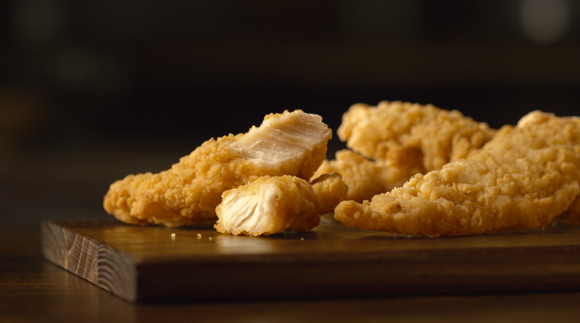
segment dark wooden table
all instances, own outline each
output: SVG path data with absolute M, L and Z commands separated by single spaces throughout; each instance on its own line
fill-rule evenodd
M 164 304 L 132 304 L 44 260 L 41 254 L 40 231 L 42 220 L 66 219 L 81 216 L 105 215 L 100 205 L 108 184 L 126 173 L 161 169 L 182 155 L 181 151 L 173 153 L 152 152 L 149 148 L 138 153 L 128 153 L 126 149 L 114 149 L 107 147 L 101 151 L 94 151 L 42 155 L 32 154 L 15 159 L 14 154 L 3 154 L 0 160 L 0 223 L 0 322 L 107 322 L 163 322 L 322 322 L 456 322 L 572 322 L 578 318 L 578 305 L 580 301 L 580 292 L 517 293 L 422 296 L 396 296 L 377 298 L 367 298 L 278 301 L 196 302 Z M 134 163 L 146 161 L 147 165 L 137 168 Z M 157 156 L 165 156 L 159 160 L 151 161 Z
M 515 293 L 375 298 L 304 301 L 207 302 L 160 304 L 131 304 L 68 272 L 44 260 L 40 252 L 39 229 L 34 228 L 0 231 L 0 322 L 107 322 L 132 322 L 149 321 L 153 322 L 190 321 L 219 322 L 318 322 L 322 321 L 337 322 L 385 322 L 389 320 L 400 322 L 451 322 L 458 321 L 481 322 L 538 322 L 555 321 L 570 322 L 577 318 L 578 306 L 580 302 L 580 292 L 542 293 Z

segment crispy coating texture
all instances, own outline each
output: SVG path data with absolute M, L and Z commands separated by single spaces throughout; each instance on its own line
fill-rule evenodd
M 316 213 L 321 214 L 333 212 L 337 205 L 346 198 L 348 191 L 348 187 L 341 177 L 338 173 L 332 173 L 330 174 L 323 174 L 314 179 L 310 183 L 316 196 L 315 204 L 316 208 L 315 209 Z
M 220 233 L 236 235 L 248 235 L 255 236 L 276 234 L 285 230 L 302 231 L 308 231 L 320 224 L 320 213 L 331 212 L 338 203 L 344 199 L 347 190 L 346 186 L 337 173 L 330 175 L 324 175 L 310 183 L 303 179 L 293 176 L 264 176 L 247 185 L 243 185 L 223 193 L 221 202 L 216 209 L 218 220 L 214 227 Z
M 399 102 L 382 101 L 375 108 L 365 104 L 355 104 L 344 114 L 342 122 L 337 132 L 340 139 L 347 142 L 347 146 L 366 157 L 378 160 L 385 160 L 388 166 L 411 169 L 420 169 L 422 173 L 439 169 L 449 162 L 464 158 L 472 151 L 480 148 L 494 136 L 496 130 L 491 128 L 485 123 L 480 123 L 464 116 L 459 111 L 447 111 L 433 106 Z
M 327 143 L 333 134 L 319 116 L 298 111 L 266 115 L 260 128 L 252 127 L 247 134 L 230 135 L 206 141 L 189 155 L 182 158 L 168 170 L 156 174 L 148 173 L 129 176 L 112 184 L 104 199 L 104 209 L 123 222 L 137 224 L 159 224 L 167 226 L 193 225 L 215 223 L 216 217 L 215 208 L 221 201 L 221 194 L 225 191 L 250 182 L 261 176 L 295 175 L 305 179 L 309 179 L 325 158 Z
M 341 175 L 348 188 L 347 200 L 353 200 L 359 202 L 372 199 L 373 196 L 390 191 L 394 188 L 402 185 L 412 176 L 419 173 L 419 169 L 414 169 L 394 167 L 387 166 L 383 163 L 370 160 L 348 149 L 344 149 L 336 152 L 336 158 L 333 160 L 325 160 L 316 172 L 313 177 L 317 177 L 323 174 L 329 174 L 335 172 Z
M 346 225 L 365 229 L 386 231 L 410 235 L 419 234 L 430 236 L 468 235 L 510 230 L 541 228 L 574 205 L 580 191 L 580 117 L 557 117 L 551 114 L 535 111 L 522 118 L 516 127 L 504 126 L 492 140 L 483 149 L 474 151 L 465 159 L 449 163 L 440 170 L 414 176 L 402 187 L 374 197 L 371 202 L 366 201 L 362 204 L 351 201 L 341 202 L 335 210 L 335 218 Z

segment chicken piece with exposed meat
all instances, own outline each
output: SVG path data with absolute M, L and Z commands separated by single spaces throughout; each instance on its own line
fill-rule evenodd
M 335 210 L 335 218 L 347 226 L 406 234 L 420 234 L 429 236 L 468 235 L 510 230 L 541 228 L 566 211 L 577 212 L 575 206 L 580 190 L 580 117 L 557 117 L 551 114 L 535 111 L 522 118 L 515 127 L 505 125 L 493 139 L 481 149 L 473 152 L 466 158 L 449 163 L 440 170 L 414 176 L 404 186 L 374 197 L 372 201 L 361 204 L 351 201 L 342 201 Z
M 399 102 L 382 101 L 375 108 L 365 104 L 354 104 L 343 116 L 342 122 L 336 133 L 342 141 L 346 141 L 348 147 L 368 158 L 386 161 L 386 166 L 410 169 L 419 169 L 421 173 L 439 169 L 449 162 L 464 158 L 472 151 L 480 148 L 494 136 L 496 130 L 491 128 L 485 123 L 477 122 L 470 118 L 463 116 L 459 111 L 447 111 L 433 106 Z
M 129 176 L 112 184 L 104 199 L 104 209 L 123 222 L 138 224 L 159 224 L 169 226 L 191 225 L 213 223 L 216 219 L 215 208 L 221 201 L 221 194 L 225 191 L 251 182 L 261 176 L 272 176 L 291 175 L 309 179 L 326 157 L 327 143 L 333 134 L 320 116 L 297 111 L 267 115 L 260 127 L 252 127 L 247 134 L 230 135 L 206 141 L 189 155 L 182 158 L 168 170 L 156 174 L 148 173 Z
M 312 178 L 318 177 L 323 174 L 327 174 L 335 172 L 341 175 L 348 188 L 347 200 L 353 200 L 359 202 L 372 199 L 375 195 L 387 192 L 396 187 L 401 186 L 411 177 L 419 172 L 419 169 L 414 169 L 394 167 L 387 166 L 383 163 L 370 160 L 348 149 L 344 149 L 336 152 L 336 158 L 333 160 L 325 160 L 321 165 Z
M 303 179 L 293 176 L 261 177 L 249 184 L 238 187 L 223 193 L 221 202 L 216 209 L 218 220 L 214 227 L 218 232 L 226 234 L 255 236 L 276 234 L 285 230 L 302 231 L 309 231 L 320 223 L 320 214 L 332 212 L 335 206 L 346 197 L 347 187 L 338 174 L 324 174 L 310 183 Z

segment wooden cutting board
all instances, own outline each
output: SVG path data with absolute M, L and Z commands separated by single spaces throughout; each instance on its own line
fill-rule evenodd
M 268 237 L 254 237 L 222 235 L 210 227 L 169 228 L 152 226 L 145 227 L 129 225 L 113 220 L 46 221 L 42 225 L 42 249 L 44 257 L 51 262 L 130 302 L 204 301 L 342 298 L 463 293 L 580 290 L 580 227 L 552 225 L 544 229 L 474 236 L 437 238 L 411 237 L 349 228 L 325 217 L 318 228 L 306 233 L 283 233 Z

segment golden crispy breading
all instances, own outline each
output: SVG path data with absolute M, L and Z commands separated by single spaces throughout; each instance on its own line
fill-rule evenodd
M 374 197 L 371 202 L 360 204 L 350 201 L 341 202 L 335 210 L 335 218 L 347 226 L 406 234 L 421 234 L 430 236 L 467 235 L 509 230 L 542 228 L 568 209 L 580 193 L 580 117 L 565 118 L 535 111 L 525 116 L 515 127 L 504 126 L 492 140 L 482 149 L 471 153 L 467 158 L 447 164 L 439 171 L 432 171 L 425 175 L 416 175 L 402 187 Z
M 361 202 L 364 200 L 369 200 L 375 195 L 387 192 L 396 187 L 401 186 L 412 176 L 420 171 L 417 169 L 410 169 L 406 168 L 390 167 L 378 162 L 372 161 L 348 149 L 344 149 L 336 152 L 336 159 L 331 161 L 325 160 L 317 171 L 313 177 L 317 177 L 323 174 L 327 174 L 335 172 L 341 175 L 343 180 L 348 185 L 348 193 L 345 199 Z
M 310 184 L 306 180 L 293 176 L 264 176 L 247 185 L 243 185 L 223 193 L 221 202 L 216 209 L 218 220 L 214 227 L 219 233 L 238 235 L 250 235 L 254 236 L 275 234 L 288 229 L 296 231 L 308 231 L 320 224 L 320 213 L 331 212 L 334 208 L 346 195 L 346 186 L 337 174 L 332 175 L 324 175 Z
M 225 191 L 250 182 L 261 176 L 295 175 L 308 180 L 325 158 L 328 140 L 332 137 L 332 132 L 322 121 L 320 116 L 297 111 L 280 114 L 271 114 L 266 116 L 260 128 L 252 127 L 247 134 L 231 135 L 206 141 L 189 155 L 182 158 L 168 170 L 155 174 L 148 173 L 129 176 L 112 184 L 104 199 L 104 209 L 120 220 L 128 223 L 143 224 L 150 223 L 171 226 L 203 224 L 216 221 L 215 208 L 221 201 L 221 194 Z
M 421 173 L 439 169 L 448 162 L 453 161 L 466 157 L 470 151 L 480 148 L 495 135 L 496 130 L 489 128 L 486 123 L 480 123 L 463 116 L 460 112 L 443 110 L 430 105 L 422 105 L 409 103 L 384 101 L 379 103 L 377 107 L 373 107 L 363 104 L 354 104 L 343 116 L 342 123 L 337 132 L 340 139 L 347 142 L 347 146 L 364 156 L 378 160 L 386 160 L 387 166 L 412 169 L 422 169 Z
M 333 211 L 338 204 L 346 198 L 348 191 L 348 187 L 341 177 L 338 173 L 331 173 L 329 174 L 323 174 L 313 179 L 310 183 L 314 191 L 316 199 L 315 204 L 316 208 L 315 209 L 316 213 L 321 214 L 333 212 Z

